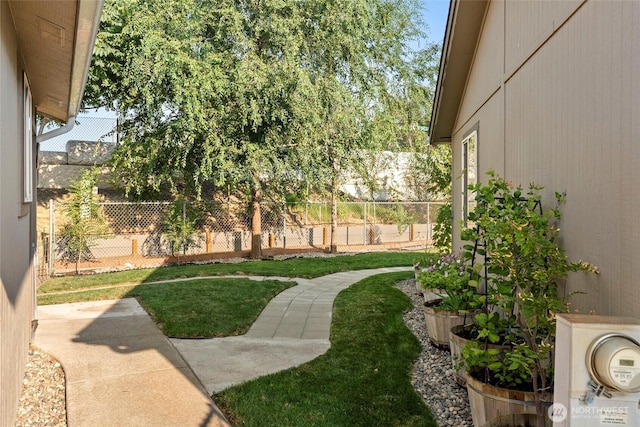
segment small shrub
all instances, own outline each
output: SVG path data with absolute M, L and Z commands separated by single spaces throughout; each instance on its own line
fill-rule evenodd
M 196 243 L 195 234 L 196 225 L 198 220 L 198 214 L 191 207 L 184 202 L 183 198 L 180 198 L 173 203 L 170 213 L 164 224 L 165 231 L 163 235 L 169 242 L 172 257 L 181 251 L 186 255 L 187 250 Z
M 84 172 L 78 180 L 71 183 L 70 190 L 70 200 L 63 205 L 63 214 L 68 218 L 60 233 L 62 239 L 59 246 L 64 248 L 62 258 L 74 263 L 77 275 L 80 262 L 92 259 L 91 246 L 94 246 L 96 240 L 108 232 L 109 228 L 100 210 L 99 201 L 99 196 L 93 192 L 99 172 L 97 168 L 93 168 Z
M 441 206 L 437 214 L 433 230 L 433 246 L 441 253 L 447 253 L 451 252 L 452 246 L 452 230 L 453 214 L 451 202 L 447 202 Z

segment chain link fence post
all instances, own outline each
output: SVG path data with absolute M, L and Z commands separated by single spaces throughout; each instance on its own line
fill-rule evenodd
M 376 202 L 374 199 L 372 203 L 373 207 L 373 211 L 372 230 L 372 234 L 370 240 L 371 245 L 376 243 L 376 226 L 377 222 L 376 209 Z
M 169 238 L 166 228 L 171 209 L 175 202 L 101 202 L 101 208 L 110 229 L 108 233 L 98 237 L 90 249 L 92 258 L 82 268 L 98 272 L 131 265 L 137 266 L 168 262 L 171 257 Z M 430 245 L 433 238 L 433 223 L 441 202 L 397 202 L 359 201 L 339 203 L 338 227 L 336 231 L 336 244 L 343 247 L 366 245 L 394 248 L 415 245 Z M 193 242 L 183 255 L 205 260 L 210 256 L 238 256 L 238 252 L 245 251 L 249 227 L 246 204 L 227 200 L 222 202 L 193 203 L 182 201 L 176 220 L 189 222 L 192 214 L 197 216 L 192 236 Z M 311 249 L 321 244 L 325 247 L 331 243 L 331 217 L 324 211 L 332 209 L 330 202 L 305 202 L 297 203 L 278 202 L 274 204 L 264 203 L 263 230 L 265 240 L 271 249 Z M 41 215 L 41 256 L 42 274 L 50 276 L 65 271 L 65 241 L 55 235 L 66 218 L 60 209 L 65 203 L 49 200 L 48 215 Z
M 282 224 L 284 225 L 282 226 L 283 232 L 283 248 L 285 248 L 286 250 L 287 244 L 287 239 L 286 232 L 287 222 L 286 215 L 287 217 L 286 210 L 286 205 L 284 202 L 282 205 L 282 211 L 283 215 L 282 216 L 283 220 Z
M 49 230 L 48 251 L 48 275 L 51 276 L 54 274 L 55 262 L 55 219 L 54 215 L 55 207 L 55 202 L 52 198 L 49 201 Z
M 367 202 L 363 202 L 363 245 L 367 245 Z
M 427 242 L 432 242 L 433 240 L 433 235 L 432 237 L 433 232 L 433 228 L 431 224 L 431 214 L 430 216 L 431 210 L 431 206 L 430 202 L 427 202 Z

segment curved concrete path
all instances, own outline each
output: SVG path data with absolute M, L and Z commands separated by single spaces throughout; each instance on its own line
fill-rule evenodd
M 294 281 L 299 284 L 289 288 L 278 295 L 267 305 L 249 331 L 243 336 L 194 340 L 188 339 L 170 339 L 187 362 L 209 393 L 214 393 L 249 380 L 303 364 L 325 353 L 330 347 L 330 332 L 333 304 L 335 298 L 340 291 L 365 278 L 377 274 L 402 271 L 411 271 L 413 267 L 390 267 L 337 273 L 312 279 L 277 277 L 248 277 L 254 280 L 275 280 Z
M 336 273 L 310 280 L 284 277 L 249 277 L 255 280 L 277 280 L 295 281 L 299 284 L 280 293 L 267 305 L 245 336 L 191 340 L 166 338 L 134 298 L 44 306 L 38 308 L 39 322 L 33 344 L 56 357 L 65 369 L 67 388 L 67 417 L 69 427 L 100 426 L 226 426 L 230 425 L 210 398 L 210 394 L 251 379 L 303 364 L 325 353 L 330 347 L 330 332 L 333 302 L 339 292 L 360 280 L 375 274 L 412 270 L 411 266 Z

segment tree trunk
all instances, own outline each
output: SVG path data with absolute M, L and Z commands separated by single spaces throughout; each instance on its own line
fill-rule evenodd
M 339 167 L 337 159 L 333 158 L 333 163 L 332 185 L 331 194 L 331 225 L 330 248 L 330 252 L 333 254 L 337 253 L 337 236 L 338 218 L 337 199 L 337 195 L 339 188 L 339 184 L 338 177 Z
M 261 206 L 260 204 L 262 196 L 262 192 L 260 180 L 256 172 L 253 176 L 253 183 L 251 193 L 252 212 L 251 231 L 252 235 L 251 244 L 251 259 L 262 259 L 261 242 Z

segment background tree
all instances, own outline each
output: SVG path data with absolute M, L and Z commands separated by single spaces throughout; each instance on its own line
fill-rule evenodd
M 373 149 L 386 136 L 377 130 L 393 104 L 388 101 L 397 89 L 411 87 L 405 81 L 418 79 L 408 43 L 420 36 L 419 16 L 415 0 L 332 0 L 295 2 L 268 0 L 106 0 L 85 99 L 88 104 L 107 106 L 119 111 L 121 142 L 113 157 L 113 166 L 128 193 L 141 194 L 168 185 L 174 193 L 181 192 L 199 199 L 204 182 L 241 189 L 252 202 L 252 257 L 261 257 L 261 200 L 279 195 L 286 186 L 297 186 L 303 182 L 324 182 L 330 176 L 335 195 L 338 174 L 347 159 L 355 159 L 356 147 Z
M 417 153 L 413 158 L 413 164 L 406 179 L 411 182 L 415 192 L 426 198 L 423 200 L 436 200 L 445 202 L 438 211 L 433 232 L 433 243 L 440 253 L 450 253 L 452 249 L 453 214 L 452 205 L 452 157 L 450 144 L 442 144 L 435 146 L 430 146 L 422 153 Z
M 420 151 L 415 152 L 411 159 L 411 163 L 405 176 L 405 180 L 416 196 L 420 200 L 445 201 L 451 201 L 452 169 L 452 160 L 451 149 L 448 144 L 443 144 L 435 146 L 428 145 Z
M 63 240 L 61 246 L 67 251 L 63 254 L 63 258 L 75 263 L 75 271 L 78 275 L 80 262 L 89 260 L 93 257 L 90 248 L 98 238 L 102 238 L 109 228 L 100 210 L 98 194 L 93 192 L 97 182 L 99 170 L 95 167 L 85 171 L 78 180 L 72 182 L 69 191 L 70 199 L 64 203 L 62 211 L 66 219 L 60 234 Z
M 422 51 L 414 52 L 411 45 L 424 36 L 425 24 L 421 21 L 417 2 L 410 0 L 390 1 L 378 0 L 348 2 L 334 1 L 317 2 L 306 11 L 311 15 L 307 22 L 315 23 L 306 37 L 313 53 L 310 57 L 313 80 L 317 89 L 318 110 L 321 114 L 321 123 L 316 133 L 317 147 L 324 151 L 315 158 L 324 160 L 324 174 L 330 181 L 332 213 L 331 251 L 336 252 L 337 206 L 338 191 L 345 170 L 356 170 L 367 184 L 371 193 L 377 190 L 375 180 L 369 179 L 375 171 L 366 160 L 371 155 L 384 149 L 397 150 L 400 141 L 409 135 L 415 136 L 420 121 L 426 121 L 430 113 L 431 95 L 429 76 L 435 82 L 437 47 L 431 45 Z M 432 62 L 430 69 L 424 67 Z

